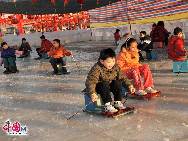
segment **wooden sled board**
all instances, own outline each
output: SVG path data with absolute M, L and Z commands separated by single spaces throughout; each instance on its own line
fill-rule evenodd
M 93 111 L 85 110 L 83 111 L 91 114 L 101 115 L 105 117 L 112 118 L 118 118 L 128 114 L 135 113 L 136 112 L 135 107 L 126 107 L 126 109 L 122 110 L 118 110 L 118 112 L 114 113 L 109 113 L 101 111 Z
M 159 90 L 157 93 L 149 93 L 146 95 L 141 96 L 143 95 L 129 94 L 128 93 L 128 98 L 142 100 L 150 100 L 156 97 L 160 97 L 161 93 Z

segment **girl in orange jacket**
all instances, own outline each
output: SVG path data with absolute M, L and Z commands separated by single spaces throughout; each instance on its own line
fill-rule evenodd
M 68 71 L 67 73 L 66 64 L 64 57 L 69 56 L 73 55 L 72 54 L 69 50 L 65 49 L 61 44 L 59 39 L 54 39 L 53 42 L 53 46 L 49 52 L 48 53 L 49 57 L 50 55 L 50 62 L 54 70 L 54 74 L 70 74 L 69 73 Z M 62 73 L 59 72 L 58 69 L 58 65 L 61 64 L 62 66 Z
M 133 38 L 128 38 L 124 44 L 122 45 L 121 50 L 117 57 L 117 63 L 122 71 L 128 78 L 133 80 L 134 84 L 135 89 L 136 87 L 136 94 L 139 95 L 145 95 L 148 93 L 155 93 L 158 91 L 153 88 L 153 80 L 151 72 L 149 67 L 147 64 L 143 64 L 143 65 L 139 63 L 139 56 L 137 46 L 137 41 Z M 142 76 L 144 80 L 144 82 L 142 82 L 142 81 Z

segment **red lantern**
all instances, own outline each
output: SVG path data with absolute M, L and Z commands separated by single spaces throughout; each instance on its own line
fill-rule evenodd
M 76 1 L 80 4 L 83 4 L 84 2 L 84 0 L 78 0 Z
M 14 18 L 14 19 L 11 20 L 11 24 L 18 24 L 20 22 L 18 20 Z
M 32 0 L 32 3 L 34 3 L 38 2 L 38 0 Z
M 77 1 L 81 6 L 81 10 L 82 8 L 82 6 L 84 2 L 84 0 L 77 0 Z
M 34 17 L 33 15 L 27 15 L 27 19 L 31 20 L 35 18 Z
M 50 0 L 53 5 L 55 5 L 56 1 L 57 0 Z
M 8 16 L 8 19 L 13 19 L 15 17 L 11 16 Z
M 16 18 L 19 22 L 22 18 L 23 20 L 23 15 L 21 14 L 16 14 Z
M 64 6 L 66 6 L 68 4 L 70 0 L 64 0 Z

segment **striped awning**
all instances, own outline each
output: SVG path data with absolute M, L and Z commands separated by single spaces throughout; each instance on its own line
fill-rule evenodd
M 148 18 L 152 18 L 161 16 L 165 16 L 175 14 L 181 13 L 188 12 L 188 0 L 126 0 L 122 0 L 111 5 L 99 8 L 93 9 L 94 10 L 89 10 L 89 13 L 91 17 L 90 21 L 92 22 L 90 23 L 99 23 L 118 22 L 127 22 L 129 18 L 129 20 L 136 20 Z

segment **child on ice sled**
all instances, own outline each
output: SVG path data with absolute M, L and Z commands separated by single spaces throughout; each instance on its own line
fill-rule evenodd
M 1 53 L 1 57 L 3 60 L 5 70 L 6 69 L 3 73 L 6 74 L 14 73 L 18 72 L 16 64 L 16 52 L 13 48 L 9 47 L 7 43 L 6 42 L 4 42 L 2 43 L 1 44 L 2 49 Z
M 130 79 L 133 79 L 134 85 L 135 89 L 136 87 L 136 93 L 134 94 L 141 95 L 145 95 L 148 93 L 155 93 L 159 92 L 153 87 L 153 81 L 152 74 L 148 65 L 146 64 L 140 64 L 139 61 L 139 55 L 137 47 L 137 43 L 136 39 L 132 38 L 128 38 L 124 44 L 122 45 L 121 50 L 117 57 L 117 63 L 121 69 L 121 70 L 125 76 L 126 76 Z M 142 83 L 142 79 L 143 77 L 144 81 Z
M 71 56 L 72 54 L 69 50 L 65 49 L 61 44 L 59 39 L 54 39 L 53 42 L 53 46 L 49 52 L 48 51 L 48 56 L 50 56 L 50 62 L 54 70 L 54 74 L 69 74 L 69 73 L 66 68 L 66 64 L 65 59 L 66 56 Z M 62 66 L 62 72 L 59 72 L 57 64 L 58 65 L 61 64 Z
M 97 63 L 92 67 L 87 77 L 86 82 L 86 91 L 90 96 L 93 102 L 97 101 L 98 97 L 97 94 L 101 94 L 100 95 L 104 104 L 104 108 L 105 112 L 107 112 L 114 113 L 118 111 L 117 109 L 125 109 L 125 108 L 121 101 L 122 100 L 122 96 L 121 92 L 122 84 L 132 93 L 136 92 L 135 91 L 134 87 L 126 77 L 122 76 L 120 69 L 116 64 L 115 53 L 112 49 L 108 48 L 109 49 L 105 49 L 100 52 L 100 56 Z M 112 103 L 112 99 L 110 93 L 112 92 L 114 96 L 114 103 Z

